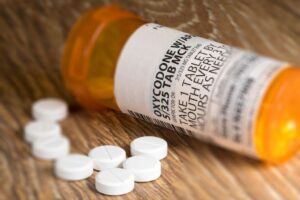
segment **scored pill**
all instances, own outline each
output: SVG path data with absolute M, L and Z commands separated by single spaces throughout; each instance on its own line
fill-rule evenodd
M 100 172 L 96 175 L 95 182 L 95 186 L 97 191 L 103 194 L 110 195 L 122 195 L 132 191 L 134 188 L 134 175 L 129 171 L 125 169 L 117 168 L 113 168 L 111 169 L 107 169 Z
M 62 100 L 54 98 L 46 98 L 36 101 L 32 106 L 32 113 L 33 117 L 37 120 L 54 121 L 59 121 L 63 119 L 67 116 L 68 111 L 67 104 Z
M 126 152 L 121 148 L 117 146 L 109 145 L 104 145 L 92 149 L 89 153 L 88 156 L 93 159 L 94 165 L 94 169 L 97 170 L 101 170 L 119 167 L 126 158 Z
M 131 155 L 135 156 L 136 155 L 147 155 L 152 156 L 160 160 L 166 157 L 167 155 L 167 151 L 168 147 L 167 143 L 164 139 L 152 136 L 145 136 L 134 139 L 131 143 L 130 146 Z
M 50 138 L 46 140 L 44 139 L 39 139 L 34 141 L 32 147 L 32 152 L 34 156 L 40 159 L 49 160 L 57 159 L 65 156 L 69 154 L 70 148 L 70 144 L 69 139 L 63 136 L 58 136 L 60 137 Z
M 151 156 L 143 155 L 137 155 L 139 156 L 134 156 L 127 159 L 123 162 L 123 168 L 128 170 L 132 172 L 134 174 L 134 178 L 136 182 L 145 182 L 152 181 L 160 177 L 161 173 L 161 164 L 159 160 Z
M 57 160 L 54 168 L 56 176 L 62 179 L 72 181 L 80 180 L 85 179 L 92 175 L 93 171 L 93 163 L 92 159 L 87 156 L 79 154 L 71 154 Z
M 33 121 L 26 124 L 24 130 L 24 137 L 26 141 L 31 143 L 38 139 L 43 139 L 47 140 L 47 139 L 59 137 L 61 134 L 61 128 L 59 124 L 53 122 L 37 121 Z

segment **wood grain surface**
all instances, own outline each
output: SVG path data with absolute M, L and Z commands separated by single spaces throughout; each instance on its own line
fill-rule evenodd
M 115 1 L 77 0 L 0 0 L 0 200 L 29 199 L 204 199 L 264 199 L 300 199 L 300 154 L 281 166 L 268 166 L 264 164 L 228 151 L 147 123 L 113 111 L 105 111 L 97 113 L 80 108 L 64 88 L 60 74 L 59 67 L 64 41 L 72 25 L 84 11 L 94 6 L 114 2 L 138 14 L 148 21 L 153 21 L 210 39 L 255 51 L 276 58 L 289 61 L 300 66 L 300 0 L 282 0 L 225 0 L 164 0 L 160 1 L 124 0 Z M 170 146 L 168 157 L 162 161 L 163 172 L 161 178 L 153 182 L 136 184 L 134 191 L 124 196 L 110 197 L 96 193 L 94 186 L 94 175 L 87 180 L 72 182 L 62 181 L 54 176 L 52 162 L 38 160 L 31 156 L 30 146 L 23 141 L 23 125 L 31 119 L 30 111 L 32 102 L 42 97 L 61 97 L 70 103 L 70 116 L 62 122 L 64 133 L 70 138 L 73 152 L 86 154 L 91 148 L 103 144 L 114 144 L 125 148 L 128 154 L 130 140 L 143 135 L 155 135 L 165 138 Z

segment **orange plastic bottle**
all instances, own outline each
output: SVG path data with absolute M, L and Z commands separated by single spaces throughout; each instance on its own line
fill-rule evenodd
M 85 107 L 97 110 L 107 108 L 122 111 L 143 119 L 184 132 L 236 151 L 247 154 L 271 163 L 279 163 L 286 160 L 296 153 L 299 148 L 300 140 L 300 69 L 277 61 L 217 43 L 153 24 L 148 24 L 132 13 L 123 10 L 117 6 L 113 5 L 91 10 L 81 17 L 72 29 L 65 46 L 62 64 L 63 77 L 67 86 L 79 102 Z M 158 46 L 163 48 L 169 39 L 167 32 L 171 37 L 178 39 L 172 43 L 168 44 L 168 48 L 161 50 L 166 53 L 158 56 Z M 123 99 L 127 101 L 128 110 L 124 109 Z M 266 65 L 264 73 L 257 65 Z M 143 107 L 148 107 L 153 113 L 145 112 Z M 133 102 L 142 102 L 137 108 Z M 254 78 L 260 75 L 260 83 Z M 149 63 L 161 61 L 153 66 Z M 163 105 L 164 101 L 168 101 L 168 106 Z M 203 129 L 204 133 L 199 130 L 199 134 L 196 129 Z M 278 71 L 273 70 L 266 70 L 272 67 Z M 172 86 L 177 78 L 177 85 Z M 255 85 L 257 92 L 252 90 Z M 243 54 L 245 61 L 240 58 Z M 140 92 L 139 86 L 144 87 Z M 251 77 L 246 78 L 249 73 Z M 151 68 L 156 68 L 153 72 Z M 146 88 L 150 88 L 148 93 Z

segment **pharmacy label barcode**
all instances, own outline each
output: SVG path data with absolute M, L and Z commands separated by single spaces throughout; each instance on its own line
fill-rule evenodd
M 188 130 L 172 124 L 167 122 L 162 121 L 158 119 L 150 117 L 146 115 L 136 112 L 129 110 L 127 110 L 130 115 L 136 118 L 141 119 L 148 122 L 153 123 L 160 126 L 170 129 L 179 133 L 185 134 L 190 136 L 194 133 L 192 131 Z

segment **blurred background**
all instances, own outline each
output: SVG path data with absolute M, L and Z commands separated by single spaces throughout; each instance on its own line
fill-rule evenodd
M 71 116 L 63 122 L 65 133 L 72 140 L 72 152 L 87 153 L 90 148 L 102 144 L 114 144 L 122 146 L 128 151 L 128 144 L 133 138 L 143 135 L 156 135 L 164 138 L 169 142 L 170 150 L 168 158 L 163 161 L 164 176 L 155 183 L 137 185 L 134 192 L 121 197 L 127 199 L 250 199 L 300 199 L 300 177 L 296 175 L 300 169 L 300 156 L 296 157 L 285 164 L 277 167 L 266 166 L 253 160 L 201 142 L 194 139 L 175 134 L 171 131 L 143 122 L 113 111 L 93 112 L 80 108 L 65 88 L 60 73 L 60 64 L 64 42 L 73 24 L 83 13 L 92 7 L 115 3 L 147 20 L 227 44 L 255 51 L 261 54 L 288 61 L 300 66 L 300 1 L 296 0 L 285 1 L 281 0 L 163 0 L 159 1 L 125 0 L 114 1 L 106 0 L 0 0 L 0 183 L 0 199 L 106 199 L 94 190 L 94 177 L 85 181 L 68 183 L 55 178 L 52 172 L 52 163 L 37 160 L 31 157 L 29 147 L 23 140 L 22 125 L 31 120 L 30 111 L 32 102 L 43 97 L 59 97 L 65 99 L 71 106 Z

